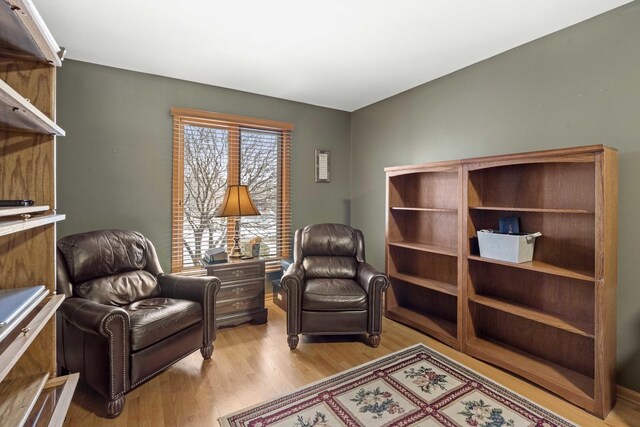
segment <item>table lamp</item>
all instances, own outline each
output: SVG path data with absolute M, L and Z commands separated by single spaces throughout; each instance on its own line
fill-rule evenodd
M 252 216 L 261 215 L 255 206 L 249 194 L 247 185 L 228 185 L 222 204 L 218 208 L 215 215 L 217 217 L 237 217 L 235 222 L 234 243 L 231 251 L 228 256 L 231 259 L 238 259 L 242 257 L 242 251 L 239 245 L 240 235 L 240 217 L 245 216 Z

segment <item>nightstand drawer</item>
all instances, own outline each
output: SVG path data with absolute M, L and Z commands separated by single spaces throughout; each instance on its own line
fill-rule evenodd
M 218 301 L 216 305 L 216 317 L 219 315 L 225 315 L 229 314 L 245 312 L 254 309 L 260 309 L 263 305 L 263 301 L 257 298 L 253 297 L 248 297 L 244 298 L 239 298 L 222 301 Z
M 262 291 L 264 284 L 264 279 L 253 279 L 239 282 L 232 282 L 232 283 L 223 285 L 217 295 L 217 299 L 218 303 L 230 299 L 236 299 L 246 297 L 251 297 L 258 296 Z
M 208 267 L 208 274 L 217 277 L 222 283 L 226 282 L 256 278 L 264 278 L 264 262 L 259 263 L 232 263 L 222 264 L 214 268 Z

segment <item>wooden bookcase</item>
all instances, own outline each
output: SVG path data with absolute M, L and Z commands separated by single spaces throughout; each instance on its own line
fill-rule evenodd
M 421 330 L 466 353 L 514 372 L 552 391 L 604 419 L 615 402 L 616 292 L 617 270 L 617 152 L 602 145 L 556 150 L 462 160 L 454 162 L 387 168 L 387 270 L 392 282 L 387 294 L 386 315 Z M 470 239 L 481 229 L 496 229 L 499 217 L 519 216 L 522 231 L 543 233 L 536 241 L 533 261 L 519 264 L 485 258 L 471 252 Z M 459 213 L 447 219 L 439 211 L 455 207 Z M 406 207 L 429 209 L 408 214 Z M 450 249 L 448 256 L 436 251 L 440 248 Z
M 460 349 L 461 327 L 459 302 L 460 294 L 459 290 L 460 256 L 459 233 L 461 218 L 460 200 L 461 178 L 459 162 L 448 162 L 417 167 L 387 168 L 387 270 L 390 280 L 390 286 L 387 292 L 385 316 L 417 328 L 428 333 L 455 348 Z
M 55 262 L 56 222 L 65 218 L 55 212 L 55 137 L 65 133 L 55 122 L 55 86 L 56 66 L 61 65 L 60 50 L 30 0 L 11 0 L 0 2 L 0 199 L 30 199 L 43 208 L 45 212 L 35 212 L 28 208 L 18 208 L 0 213 L 0 289 L 16 288 L 43 284 L 49 291 L 49 296 L 23 318 L 7 337 L 0 342 L 0 415 L 3 425 L 28 425 L 35 424 L 62 425 L 78 378 L 77 374 L 55 378 L 56 362 L 55 312 L 64 297 L 55 293 Z M 33 217 L 23 220 L 19 215 L 29 213 Z

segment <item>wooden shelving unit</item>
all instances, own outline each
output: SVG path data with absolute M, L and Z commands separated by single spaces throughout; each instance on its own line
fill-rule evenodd
M 617 151 L 603 146 L 582 147 L 409 166 L 387 168 L 387 272 L 392 282 L 387 295 L 386 316 L 423 331 L 464 352 L 509 370 L 541 385 L 602 418 L 606 416 L 615 402 L 615 348 L 617 257 Z M 519 264 L 481 257 L 471 253 L 470 241 L 480 229 L 497 229 L 499 217 L 519 216 L 522 231 L 543 233 L 536 241 L 533 261 Z
M 0 245 L 3 249 L 0 255 L 0 289 L 7 289 L 43 285 L 51 294 L 39 304 L 16 318 L 14 327 L 0 343 L 0 414 L 3 425 L 62 425 L 78 378 L 77 374 L 56 378 L 56 336 L 55 314 L 64 297 L 55 293 L 55 261 L 56 223 L 65 217 L 55 212 L 55 136 L 64 135 L 64 131 L 55 122 L 55 67 L 61 65 L 61 52 L 30 0 L 9 0 L 0 4 L 0 199 L 30 199 L 35 201 L 37 206 L 0 209 Z
M 460 227 L 460 183 L 459 162 L 450 162 L 417 169 L 405 168 L 387 169 L 387 272 L 391 282 L 387 294 L 385 315 L 429 334 L 456 348 L 460 348 L 461 325 L 458 321 L 459 275 L 459 247 L 457 234 L 450 232 Z

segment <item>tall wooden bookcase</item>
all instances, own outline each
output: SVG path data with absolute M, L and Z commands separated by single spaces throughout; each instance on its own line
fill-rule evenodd
M 27 213 L 28 208 L 16 208 L 10 212 L 2 211 L 0 217 L 0 290 L 44 284 L 50 295 L 36 307 L 23 315 L 17 326 L 0 343 L 0 415 L 2 425 L 19 425 L 39 423 L 54 425 L 62 424 L 78 378 L 77 374 L 55 378 L 56 364 L 55 312 L 64 297 L 55 295 L 55 262 L 56 222 L 65 218 L 55 212 L 55 137 L 65 133 L 55 122 L 55 86 L 56 66 L 61 65 L 60 50 L 30 0 L 9 0 L 0 2 L 0 199 L 30 199 L 46 210 L 27 219 L 18 215 Z
M 617 241 L 617 151 L 599 145 L 420 165 L 387 168 L 387 204 L 386 263 L 391 285 L 387 292 L 386 313 L 388 317 L 414 327 L 466 353 L 514 372 L 548 389 L 604 419 L 615 402 Z M 481 229 L 497 228 L 499 217 L 519 216 L 523 231 L 543 233 L 536 243 L 533 261 L 519 264 L 485 258 L 472 253 L 470 239 Z
M 387 168 L 387 271 L 392 282 L 387 293 L 385 316 L 425 331 L 454 348 L 460 349 L 461 323 L 457 320 L 461 317 L 459 301 L 460 295 L 459 283 L 461 251 L 459 227 L 461 220 L 460 197 L 461 193 L 460 162 L 446 162 L 429 165 Z

